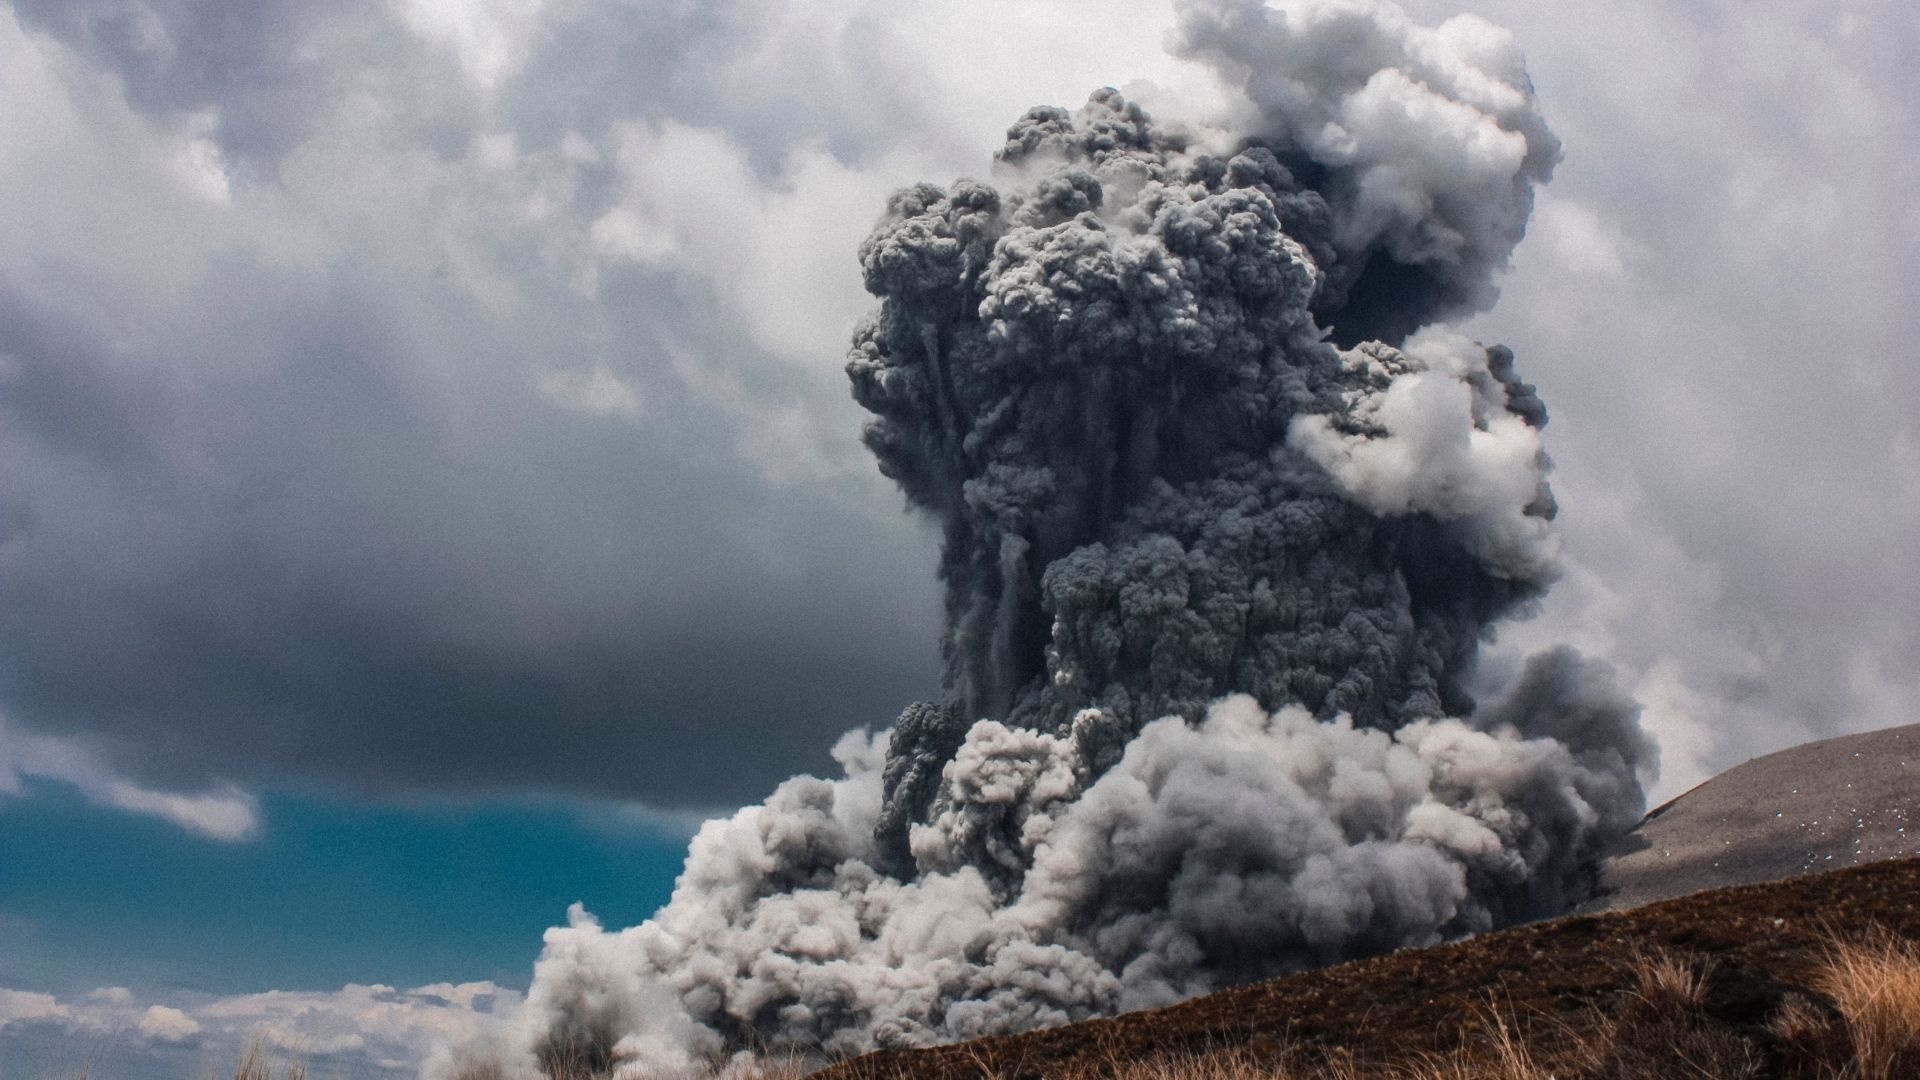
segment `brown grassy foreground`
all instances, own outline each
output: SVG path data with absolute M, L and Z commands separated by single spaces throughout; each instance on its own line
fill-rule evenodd
M 1240 987 L 1164 1008 L 1037 1032 L 915 1051 L 884 1051 L 830 1067 L 819 1080 L 1176 1080 L 1402 1079 L 1407 1080 L 1609 1080 L 1689 1078 L 1704 1080 L 1920 1080 L 1920 859 L 1909 858 L 1689 896 L 1626 911 L 1569 917 Z
M 881 1051 L 815 1072 L 819 1080 L 1920 1080 L 1920 857 L 1755 885 L 1710 891 L 1627 911 L 1569 917 L 1239 987 L 1165 1008 L 1023 1034 L 918 1050 Z M 807 1072 L 797 1061 L 770 1061 L 711 1074 L 731 1080 L 794 1080 Z M 598 1080 L 578 1062 L 549 1062 L 552 1080 Z M 622 1080 L 681 1080 L 627 1072 Z

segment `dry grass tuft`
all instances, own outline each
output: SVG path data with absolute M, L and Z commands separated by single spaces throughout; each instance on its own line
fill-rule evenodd
M 1654 949 L 1635 954 L 1630 960 L 1629 969 L 1631 988 L 1628 995 L 1642 1008 L 1659 1013 L 1696 1010 L 1705 1002 L 1710 978 L 1714 967 L 1711 959 L 1692 959 L 1664 950 Z
M 1685 955 L 1657 949 L 1635 953 L 1628 960 L 1628 988 L 1599 1035 L 1588 1042 L 1584 1074 L 1605 1077 L 1687 1080 L 1733 1080 L 1760 1075 L 1763 1054 L 1743 1033 L 1713 1016 L 1709 1000 L 1718 969 L 1712 958 Z
M 1845 1076 L 1862 1080 L 1890 1080 L 1920 1076 L 1920 947 L 1879 930 L 1858 939 L 1833 941 L 1813 979 L 1814 988 L 1829 998 L 1842 1019 L 1851 1043 L 1853 1060 Z
M 1540 1063 L 1531 1042 L 1522 1035 L 1514 1018 L 1491 1002 L 1478 1012 L 1475 1028 L 1452 1053 L 1423 1055 L 1408 1063 L 1392 1068 L 1385 1074 L 1403 1080 L 1553 1080 L 1553 1073 Z

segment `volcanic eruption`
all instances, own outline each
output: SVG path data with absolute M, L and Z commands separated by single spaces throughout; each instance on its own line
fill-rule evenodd
M 520 1071 L 557 1052 L 601 1069 L 674 1067 L 754 1047 L 834 1054 L 1008 1032 L 1166 1002 L 1237 982 L 1555 913 L 1584 897 L 1596 851 L 1639 819 L 1652 748 L 1606 670 L 1563 647 L 1532 657 L 1509 686 L 1477 703 L 1467 689 L 1481 642 L 1543 595 L 1557 564 L 1542 402 L 1504 348 L 1479 345 L 1444 325 L 1483 307 L 1559 154 L 1508 34 L 1471 16 L 1423 28 L 1387 4 L 1346 0 L 1269 9 L 1257 0 L 1182 0 L 1173 50 L 1214 70 L 1234 103 L 1224 121 L 1167 123 L 1109 88 L 1075 111 L 1036 107 L 1011 126 L 988 181 L 921 184 L 895 194 L 858 256 L 879 308 L 855 330 L 847 369 L 878 467 L 941 528 L 945 675 L 938 698 L 909 706 L 890 731 L 848 733 L 834 750 L 844 776 L 788 779 L 766 801 L 701 829 L 670 902 L 642 926 L 608 932 L 579 909 L 547 938 L 518 1032 L 440 1060 L 448 1071 L 476 1053 Z

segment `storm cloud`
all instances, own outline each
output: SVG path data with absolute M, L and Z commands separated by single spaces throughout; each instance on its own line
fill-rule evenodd
M 10 254 L 0 266 L 0 564 L 0 709 L 15 732 L 55 736 L 147 785 L 192 791 L 294 778 L 387 790 L 544 790 L 718 807 L 753 796 L 827 745 L 852 714 L 880 721 L 934 678 L 918 533 L 817 426 L 806 375 L 779 355 L 807 332 L 772 310 L 746 328 L 720 315 L 728 301 L 639 238 L 676 178 L 647 176 L 700 131 L 603 113 L 539 119 L 540 136 L 521 142 L 511 100 L 486 101 L 453 52 L 384 7 L 25 5 L 6 29 L 8 114 L 9 175 Z M 709 197 L 760 191 L 751 153 L 715 162 L 710 134 L 698 148 Z M 755 730 L 726 768 L 703 768 L 709 746 Z M 529 80 L 547 63 L 538 52 L 518 59 Z M 823 151 L 815 190 L 838 180 Z
M 745 730 L 773 707 L 795 716 L 791 763 L 815 761 L 850 694 L 876 722 L 938 683 L 930 547 L 846 434 L 858 419 L 828 363 L 864 300 L 844 248 L 903 175 L 956 176 L 1032 101 L 1072 101 L 1105 81 L 1187 117 L 1240 109 L 1161 51 L 1172 9 L 1142 0 L 1092 23 L 1056 5 L 860 6 L 548 4 L 512 13 L 468 4 L 15 3 L 0 24 L 3 182 L 0 546 L 8 589 L 1 703 L 15 738 L 50 737 L 190 795 L 291 778 L 457 788 L 577 785 L 665 802 L 709 773 L 729 799 L 755 796 L 791 762 L 729 763 L 652 749 Z M 1885 5 L 1629 5 L 1589 20 L 1496 0 L 1475 9 L 1515 32 L 1565 152 L 1494 309 L 1464 329 L 1511 346 L 1554 406 L 1555 487 L 1563 505 L 1563 577 L 1535 622 L 1508 628 L 1489 671 L 1559 639 L 1620 665 L 1665 746 L 1665 792 L 1758 751 L 1912 715 L 1916 575 L 1896 571 L 1916 542 L 1920 387 L 1898 358 L 1916 330 L 1905 268 L 1916 260 L 1914 26 Z M 797 658 L 776 702 L 680 643 L 694 623 L 724 641 L 831 643 L 834 656 Z M 448 739 L 450 716 L 509 712 L 462 695 L 464 663 L 547 715 L 544 743 L 504 719 Z M 337 597 L 376 574 L 328 631 L 298 618 L 295 579 L 314 585 Z M 243 466 L 304 481 L 304 520 L 230 479 Z M 524 619 L 501 589 L 533 568 L 573 582 Z M 582 649 L 525 648 L 540 618 L 599 625 Z M 198 605 L 202 644 L 124 643 Z M 748 549 L 719 579 L 679 541 Z M 1459 5 L 1409 0 L 1413 20 L 1436 25 Z M 1211 45 L 1216 65 L 1253 61 L 1231 40 Z M 853 599 L 838 625 L 816 613 L 827 595 Z M 150 680 L 170 708 L 145 706 L 131 688 Z M 376 464 L 368 430 L 383 430 L 393 456 Z M 225 434 L 201 430 L 217 400 Z M 488 573 L 457 571 L 486 548 Z M 721 197 L 750 216 L 705 213 Z M 519 754 L 469 752 L 498 738 Z

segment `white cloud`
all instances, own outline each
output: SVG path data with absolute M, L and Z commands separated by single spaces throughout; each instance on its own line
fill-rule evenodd
M 645 411 L 644 401 L 635 387 L 622 379 L 605 364 L 599 363 L 585 371 L 550 371 L 541 375 L 538 384 L 540 396 L 557 407 L 600 417 L 620 417 L 637 420 Z
M 782 159 L 778 175 L 770 180 L 756 174 L 746 145 L 723 129 L 671 123 L 626 125 L 619 135 L 617 156 L 624 188 L 622 201 L 593 224 L 597 251 L 675 271 L 715 287 L 752 332 L 756 341 L 771 354 L 836 378 L 834 359 L 845 351 L 852 324 L 871 306 L 851 249 L 872 225 L 889 192 L 902 185 L 902 177 L 928 175 L 935 167 L 924 153 L 896 152 L 854 168 L 839 161 L 820 144 L 802 145 Z
M 0 988 L 0 1041 L 10 1037 L 9 1026 L 51 1025 L 110 1047 L 114 1060 L 101 1063 L 127 1075 L 159 1075 L 168 1070 L 148 1055 L 186 1042 L 196 1046 L 206 1060 L 231 1065 L 256 1038 L 277 1055 L 313 1063 L 313 1071 L 328 1076 L 333 1068 L 350 1075 L 409 1072 L 437 1045 L 480 1038 L 499 1027 L 521 1003 L 517 992 L 484 981 L 458 984 L 442 983 L 404 990 L 382 985 L 350 984 L 331 992 L 277 991 L 221 997 L 178 992 L 156 1000 L 114 986 L 64 999 L 48 994 Z
M 471 77 L 482 87 L 492 89 L 516 71 L 525 59 L 524 45 L 537 25 L 545 0 L 401 0 L 400 9 L 410 27 L 425 38 L 452 50 Z
M 622 259 L 648 265 L 660 265 L 678 250 L 678 245 L 667 231 L 644 219 L 629 206 L 619 205 L 610 209 L 592 224 L 589 233 L 593 251 L 603 258 Z
M 178 1008 L 155 1004 L 142 1013 L 136 1027 L 141 1034 L 159 1041 L 171 1043 L 182 1041 L 202 1031 L 202 1026 Z
M 64 1020 L 72 1016 L 72 1009 L 49 994 L 0 988 L 0 1028 L 9 1024 L 48 1020 Z
M 1585 287 L 1618 287 L 1629 275 L 1630 246 L 1618 225 L 1594 207 L 1578 200 L 1558 198 L 1549 189 L 1538 194 L 1526 241 L 1529 259 L 1546 262 Z

